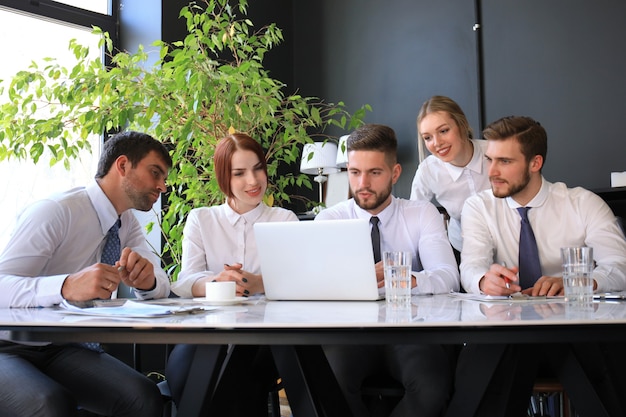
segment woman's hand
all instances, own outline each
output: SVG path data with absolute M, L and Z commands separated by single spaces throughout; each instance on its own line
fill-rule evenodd
M 235 281 L 237 285 L 236 294 L 238 296 L 248 296 L 264 292 L 264 288 L 261 274 L 253 274 L 242 269 L 242 265 L 238 263 L 239 264 L 225 265 L 225 270 L 218 277 L 229 277 L 225 280 L 230 280 Z M 219 278 L 216 280 L 224 280 Z

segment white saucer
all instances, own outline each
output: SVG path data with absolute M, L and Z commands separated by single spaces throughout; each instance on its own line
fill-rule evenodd
M 193 301 L 198 302 L 209 305 L 231 305 L 239 303 L 247 300 L 247 297 L 243 297 L 242 296 L 238 297 L 233 298 L 235 299 L 225 300 L 220 300 L 210 301 L 203 297 L 193 298 Z

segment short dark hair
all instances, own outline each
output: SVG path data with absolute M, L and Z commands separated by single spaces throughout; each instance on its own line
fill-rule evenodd
M 397 161 L 397 138 L 394 130 L 388 126 L 377 124 L 365 124 L 354 131 L 350 134 L 347 140 L 347 152 L 354 151 L 379 151 L 384 153 L 388 164 L 392 167 Z
M 213 157 L 215 174 L 219 186 L 221 190 L 227 197 L 231 198 L 234 196 L 230 187 L 232 172 L 232 155 L 238 150 L 245 150 L 250 151 L 257 155 L 267 178 L 268 175 L 267 170 L 267 165 L 264 151 L 260 143 L 245 133 L 233 133 L 221 139 L 216 146 Z
M 536 155 L 542 156 L 544 164 L 547 156 L 547 133 L 540 123 L 529 117 L 521 116 L 506 116 L 488 125 L 483 131 L 483 137 L 488 140 L 504 140 L 513 137 L 517 140 L 520 145 L 523 154 L 528 162 Z
M 122 155 L 126 156 L 133 166 L 136 166 L 146 155 L 152 151 L 157 152 L 170 169 L 172 165 L 172 159 L 165 145 L 151 136 L 147 134 L 134 131 L 125 131 L 116 134 L 110 137 L 105 141 L 95 177 L 97 179 L 103 178 L 109 171 L 117 158 Z

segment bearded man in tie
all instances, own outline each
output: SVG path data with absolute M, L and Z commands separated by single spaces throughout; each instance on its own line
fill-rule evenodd
M 403 250 L 413 253 L 412 278 L 412 294 L 429 293 L 448 293 L 459 289 L 458 270 L 452 249 L 448 240 L 441 216 L 436 207 L 430 202 L 405 200 L 392 195 L 392 187 L 401 175 L 401 167 L 397 160 L 397 141 L 395 133 L 390 127 L 376 124 L 367 124 L 356 129 L 347 139 L 348 173 L 350 187 L 353 198 L 321 211 L 314 220 L 351 219 L 355 218 L 364 219 L 371 223 L 372 241 L 375 257 L 384 251 Z M 360 389 L 364 379 L 373 375 L 388 375 L 401 383 L 405 389 L 404 395 L 391 411 L 390 416 L 395 417 L 413 416 L 434 417 L 440 416 L 445 407 L 451 392 L 453 367 L 452 348 L 435 344 L 418 345 L 344 346 L 324 346 L 325 353 L 354 415 L 359 416 L 371 415 L 362 399 Z M 379 287 L 384 287 L 383 263 L 377 258 L 375 268 Z
M 146 134 L 130 131 L 117 134 L 105 141 L 95 180 L 85 187 L 76 188 L 32 204 L 20 216 L 11 239 L 0 256 L 0 307 L 50 307 L 64 301 L 80 301 L 111 298 L 121 284 L 131 288 L 137 298 L 143 299 L 168 297 L 170 290 L 168 277 L 160 265 L 160 260 L 149 247 L 142 228 L 131 210 L 149 211 L 166 189 L 165 181 L 172 163 L 169 153 L 162 143 Z M 162 414 L 162 400 L 157 386 L 143 375 L 111 356 L 90 346 L 73 344 L 63 345 L 54 344 L 25 345 L 2 339 L 0 348 L 0 415 L 23 416 L 76 416 L 78 407 L 101 415 L 157 417 Z
M 511 116 L 497 120 L 484 129 L 483 136 L 489 141 L 485 155 L 488 160 L 491 189 L 469 198 L 465 203 L 461 218 L 464 241 L 460 269 L 462 286 L 467 292 L 498 296 L 521 292 L 530 296 L 555 296 L 563 294 L 561 247 L 591 246 L 593 250 L 596 266 L 593 272 L 594 292 L 622 291 L 626 289 L 626 241 L 611 209 L 599 196 L 582 188 L 569 188 L 563 183 L 550 183 L 541 175 L 547 154 L 547 133 L 539 123 L 531 118 Z M 539 366 L 546 365 L 558 373 L 560 364 L 546 359 L 551 351 L 549 347 L 506 345 L 497 352 L 503 358 L 491 384 L 495 398 L 484 398 L 476 415 L 525 415 L 533 384 Z M 571 347 L 584 366 L 583 355 L 592 360 L 588 370 L 600 384 L 608 372 L 603 372 L 602 348 L 589 345 Z M 471 375 L 464 367 L 471 363 L 470 355 L 494 346 L 468 346 L 460 353 L 458 375 Z M 619 406 L 610 402 L 610 387 L 603 391 L 606 409 Z M 610 415 L 624 415 L 624 410 L 620 410 Z M 563 356 L 570 347 L 563 347 Z

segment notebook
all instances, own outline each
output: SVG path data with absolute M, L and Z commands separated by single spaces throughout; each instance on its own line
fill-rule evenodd
M 254 228 L 267 300 L 322 300 L 326 301 L 339 300 L 349 301 L 356 300 L 375 300 L 384 298 L 377 286 L 369 224 L 366 220 L 347 219 L 339 220 L 255 223 Z

